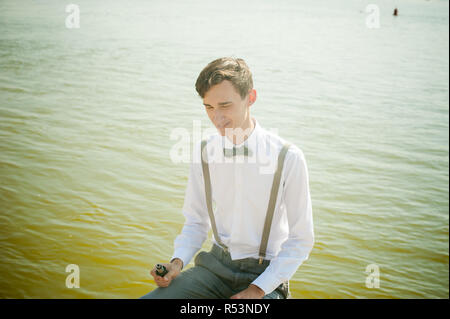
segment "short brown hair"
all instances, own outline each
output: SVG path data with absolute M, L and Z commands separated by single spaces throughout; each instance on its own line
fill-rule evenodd
M 243 100 L 246 97 L 251 89 L 253 89 L 253 85 L 252 74 L 249 68 L 243 59 L 228 57 L 222 57 L 211 62 L 202 70 L 197 79 L 195 86 L 197 91 L 201 98 L 203 98 L 208 90 L 213 86 L 220 83 L 225 80 L 229 80 L 240 95 Z

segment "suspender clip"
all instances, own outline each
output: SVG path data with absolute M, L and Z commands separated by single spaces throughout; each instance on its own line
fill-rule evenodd
M 262 264 L 263 260 L 263 257 L 260 257 L 259 260 L 259 264 Z

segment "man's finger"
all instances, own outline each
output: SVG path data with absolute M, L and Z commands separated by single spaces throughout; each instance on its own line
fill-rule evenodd
M 158 279 L 158 283 L 163 286 L 167 286 L 169 284 L 169 280 L 164 279 L 166 278 L 160 277 Z
M 168 283 L 167 282 L 163 282 L 160 281 L 156 282 L 159 287 L 167 287 L 168 285 Z
M 154 278 L 157 278 L 155 279 L 161 282 L 165 282 L 166 281 L 165 278 L 158 275 Z
M 164 276 L 165 280 L 170 281 L 173 279 L 175 274 L 174 271 L 170 271 Z
M 167 287 L 171 280 L 171 278 L 167 275 L 163 277 L 160 276 L 155 274 L 154 279 L 158 286 L 163 287 Z

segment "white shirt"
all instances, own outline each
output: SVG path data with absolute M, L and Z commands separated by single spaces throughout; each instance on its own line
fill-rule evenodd
M 229 249 L 232 260 L 252 257 L 258 258 L 264 224 L 279 152 L 286 141 L 280 137 L 262 128 L 256 119 L 252 117 L 255 127 L 247 139 L 236 147 L 246 144 L 251 152 L 250 156 L 237 155 L 233 157 L 224 157 L 223 148 L 232 148 L 233 144 L 228 138 L 217 133 L 208 137 L 207 147 L 214 213 L 218 234 L 221 240 Z M 283 282 L 289 280 L 304 261 L 308 259 L 314 243 L 313 219 L 307 165 L 302 151 L 292 143 L 285 158 L 265 259 L 272 260 L 265 270 L 253 283 L 269 294 Z M 175 238 L 173 258 L 180 258 L 186 266 L 205 241 L 210 228 L 210 220 L 207 209 L 203 175 L 200 155 L 201 141 L 197 141 L 195 145 L 182 212 L 186 220 L 181 233 Z

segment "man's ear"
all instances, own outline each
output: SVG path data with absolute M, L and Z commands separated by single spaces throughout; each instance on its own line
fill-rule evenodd
M 257 93 L 255 89 L 252 89 L 249 93 L 249 106 L 253 104 L 256 100 L 257 96 Z

